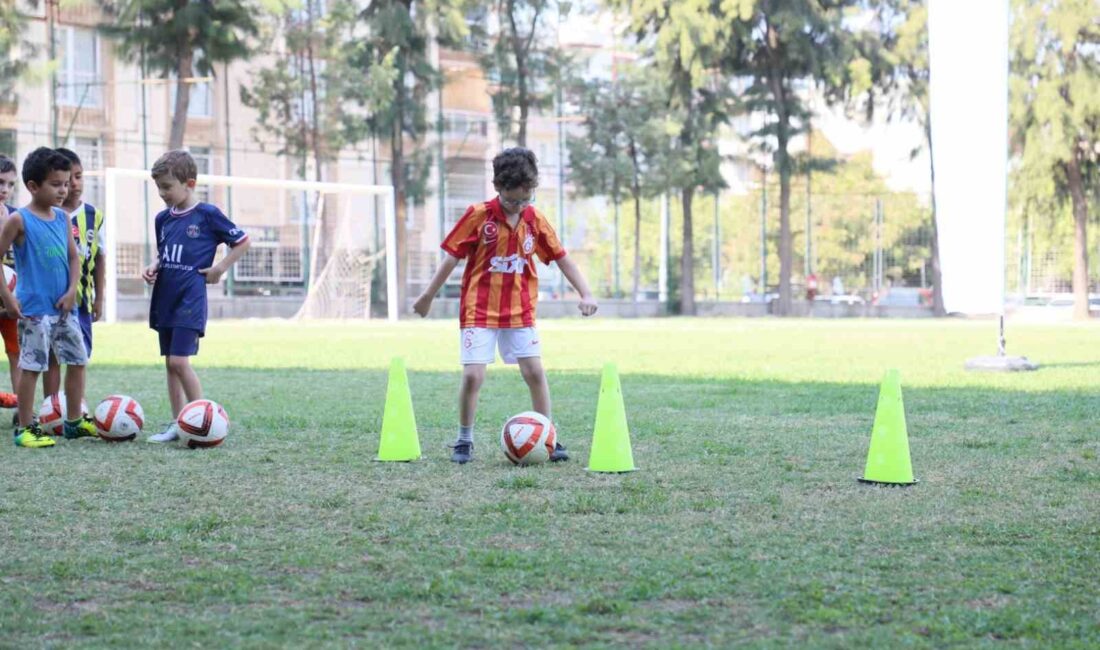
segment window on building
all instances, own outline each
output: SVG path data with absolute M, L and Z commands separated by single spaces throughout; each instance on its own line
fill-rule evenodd
M 98 107 L 102 105 L 100 46 L 99 36 L 94 30 L 71 27 L 60 27 L 56 33 L 57 59 L 58 63 L 57 78 L 57 104 L 67 106 Z
M 207 147 L 197 147 L 191 146 L 189 150 L 196 164 L 198 175 L 212 174 L 211 148 Z M 211 195 L 209 186 L 204 184 L 200 184 L 196 186 L 195 195 L 198 200 L 202 202 L 209 202 Z
M 16 157 L 16 133 L 14 130 L 0 129 L 0 154 L 8 157 L 14 160 Z
M 488 116 L 476 114 L 453 112 L 444 112 L 444 130 L 446 136 L 462 138 L 468 136 L 487 137 L 489 120 Z
M 484 161 L 475 159 L 453 159 L 447 161 L 445 212 L 445 230 L 449 231 L 463 215 L 469 206 L 486 200 L 486 167 Z
M 102 142 L 100 138 L 72 136 L 64 145 L 73 151 L 80 158 L 84 175 L 84 182 L 82 200 L 98 207 L 102 207 L 104 198 L 103 177 L 97 173 L 88 173 L 103 171 L 103 159 Z
M 190 83 L 190 95 L 187 116 L 197 118 L 213 118 L 213 97 L 212 82 L 204 81 Z M 177 93 L 176 76 L 171 74 L 169 105 L 174 108 Z

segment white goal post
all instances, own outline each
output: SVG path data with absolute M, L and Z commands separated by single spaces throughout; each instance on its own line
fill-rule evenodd
M 385 240 L 387 315 L 388 320 L 397 321 L 400 312 L 397 297 L 396 218 L 394 190 L 392 186 L 321 182 L 280 179 L 199 174 L 197 180 L 198 185 L 211 186 L 265 188 L 282 191 L 294 190 L 318 193 L 322 195 L 334 193 L 378 196 L 382 197 Z M 107 221 L 104 235 L 107 252 L 105 275 L 106 284 L 105 311 L 104 317 L 106 322 L 118 321 L 118 258 L 113 253 L 118 250 L 118 239 L 117 230 L 112 220 L 114 215 L 120 214 L 121 200 L 134 201 L 140 197 L 120 197 L 119 184 L 120 179 L 134 179 L 152 183 L 148 170 L 116 168 L 106 168 L 103 173 L 104 179 L 104 211 Z M 142 216 L 148 221 L 163 208 L 155 204 L 150 206 L 150 214 Z

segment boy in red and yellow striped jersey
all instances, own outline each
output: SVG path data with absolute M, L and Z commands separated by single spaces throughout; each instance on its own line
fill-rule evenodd
M 434 297 L 461 259 L 466 259 L 460 304 L 460 353 L 464 371 L 459 398 L 459 432 L 451 460 L 464 464 L 472 458 L 473 441 L 472 434 L 478 398 L 487 365 L 495 360 L 497 349 L 504 363 L 517 363 L 530 391 L 533 409 L 551 419 L 549 388 L 541 362 L 541 350 L 534 322 L 539 283 L 534 258 L 548 264 L 555 261 L 563 274 L 580 296 L 579 308 L 584 317 L 596 313 L 597 305 L 580 270 L 567 254 L 548 220 L 533 205 L 533 192 L 538 183 L 537 161 L 532 151 L 518 147 L 503 151 L 493 159 L 494 185 L 499 197 L 470 207 L 442 243 L 442 249 L 448 254 L 423 294 L 415 302 L 414 311 L 423 317 L 429 313 Z M 564 447 L 559 442 L 550 459 L 557 462 L 569 459 Z

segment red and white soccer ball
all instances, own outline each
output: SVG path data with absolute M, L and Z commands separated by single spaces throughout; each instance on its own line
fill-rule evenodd
M 63 390 L 58 393 L 47 397 L 41 403 L 38 414 L 39 425 L 44 432 L 56 436 L 61 436 L 63 433 L 67 410 L 66 396 Z M 81 413 L 85 414 L 89 411 L 86 401 L 81 400 Z
M 4 280 L 7 284 L 9 290 L 14 292 L 17 282 L 17 275 L 14 269 L 7 265 L 3 265 Z
M 177 419 L 181 442 L 190 449 L 213 447 L 220 445 L 226 437 L 229 429 L 229 417 L 222 406 L 210 400 L 200 399 L 189 403 L 182 408 Z
M 111 395 L 106 398 L 96 407 L 94 415 L 95 425 L 100 437 L 107 441 L 114 442 L 133 441 L 144 426 L 144 412 L 139 403 L 131 397 L 124 395 Z
M 556 433 L 554 426 L 545 415 L 533 411 L 527 411 L 511 417 L 504 424 L 501 434 L 501 446 L 505 455 L 514 465 L 527 465 L 547 462 L 555 447 Z

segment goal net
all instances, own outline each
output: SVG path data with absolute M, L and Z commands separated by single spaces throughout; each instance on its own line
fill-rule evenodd
M 232 279 L 223 278 L 221 287 L 210 287 L 210 318 L 282 316 L 309 319 L 363 319 L 371 317 L 372 307 L 385 302 L 387 318 L 397 320 L 396 257 L 386 252 L 395 250 L 394 197 L 392 186 L 369 185 L 199 174 L 196 191 L 200 199 L 215 204 L 250 235 L 251 248 L 236 265 Z M 140 271 L 157 253 L 152 219 L 164 207 L 146 170 L 107 168 L 103 173 L 104 187 L 103 206 L 108 222 L 105 234 L 107 252 L 105 318 L 109 321 L 139 317 L 138 312 L 147 308 L 147 299 L 139 279 Z M 232 293 L 232 300 L 221 298 Z

